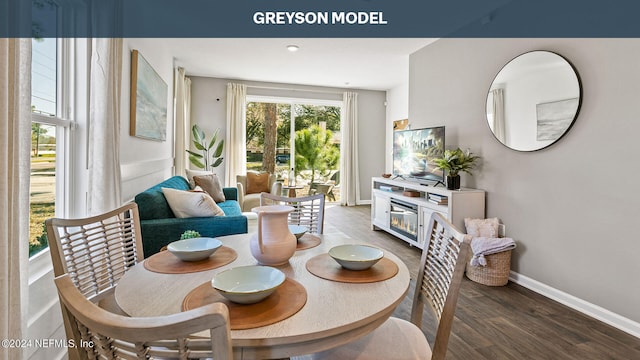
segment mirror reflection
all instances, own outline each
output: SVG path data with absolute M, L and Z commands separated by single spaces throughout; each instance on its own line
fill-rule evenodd
M 496 139 L 511 149 L 522 151 L 533 151 L 545 148 L 559 140 L 571 127 L 579 112 L 581 101 L 581 87 L 577 72 L 565 58 L 552 52 L 544 51 L 533 51 L 520 55 L 506 64 L 496 76 L 491 86 L 487 97 L 486 110 L 488 124 Z

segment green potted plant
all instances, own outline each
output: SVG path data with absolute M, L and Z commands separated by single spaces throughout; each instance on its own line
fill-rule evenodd
M 192 128 L 193 143 L 195 148 L 201 151 L 201 153 L 196 152 L 186 149 L 187 153 L 189 153 L 189 159 L 194 166 L 209 171 L 221 164 L 223 160 L 222 154 L 224 145 L 224 139 L 220 139 L 219 143 L 217 141 L 219 129 L 215 131 L 210 141 L 207 141 L 207 137 L 203 130 L 195 123 Z
M 481 158 L 468 150 L 463 150 L 458 148 L 454 150 L 445 150 L 442 157 L 433 160 L 438 168 L 446 171 L 447 175 L 447 189 L 456 190 L 460 188 L 460 172 L 465 172 L 471 175 L 473 175 L 471 171 L 476 165 L 476 161 Z
M 194 230 L 187 230 L 181 234 L 180 240 L 183 240 L 192 238 L 196 238 L 201 237 L 200 233 Z

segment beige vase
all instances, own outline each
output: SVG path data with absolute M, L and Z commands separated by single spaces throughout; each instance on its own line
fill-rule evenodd
M 295 209 L 291 206 L 278 205 L 262 206 L 251 209 L 258 215 L 258 231 L 251 236 L 250 243 L 251 254 L 257 259 L 260 264 L 267 265 L 279 265 L 286 264 L 291 257 L 295 252 L 297 244 L 296 238 L 290 231 L 288 225 L 288 214 Z

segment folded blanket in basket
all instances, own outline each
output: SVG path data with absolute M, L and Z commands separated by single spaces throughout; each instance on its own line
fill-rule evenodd
M 498 238 L 478 237 L 474 237 L 471 242 L 471 247 L 473 254 L 470 264 L 474 266 L 486 266 L 487 264 L 484 256 L 513 249 L 517 246 L 515 242 L 512 238 Z

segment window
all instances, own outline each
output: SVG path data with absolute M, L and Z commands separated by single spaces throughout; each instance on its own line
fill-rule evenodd
M 334 101 L 292 100 L 255 97 L 248 97 L 246 118 L 247 118 L 246 134 L 247 144 L 247 170 L 266 171 L 276 173 L 281 181 L 288 183 L 289 171 L 293 166 L 296 176 L 296 185 L 305 185 L 297 194 L 304 195 L 319 191 L 326 192 L 329 201 L 339 201 L 339 193 L 340 139 L 341 103 Z
M 68 105 L 67 90 L 60 85 L 65 81 L 60 81 L 61 70 L 66 61 L 64 54 L 59 50 L 64 41 L 52 38 L 32 39 L 32 94 L 31 98 L 32 110 L 31 186 L 30 191 L 30 232 L 29 249 L 30 257 L 48 246 L 44 220 L 54 216 L 61 216 L 65 214 L 66 197 L 64 193 L 65 155 L 65 141 L 68 137 L 70 122 L 64 112 Z

